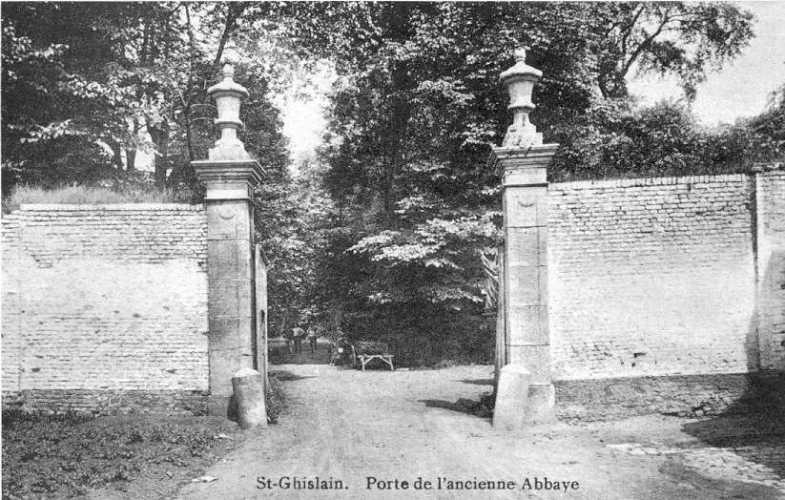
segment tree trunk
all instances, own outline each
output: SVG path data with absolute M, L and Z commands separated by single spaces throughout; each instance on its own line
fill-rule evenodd
M 123 169 L 122 148 L 119 143 L 112 142 L 110 145 L 113 153 L 113 158 L 112 162 L 114 166 L 118 171 L 122 171 Z
M 395 94 L 391 102 L 390 132 L 386 156 L 391 160 L 383 179 L 382 193 L 386 218 L 391 225 L 395 220 L 395 184 L 397 175 L 403 165 L 403 153 L 406 146 L 406 131 L 411 114 L 411 105 L 409 100 L 405 95 L 405 91 L 410 90 L 414 83 L 409 73 L 407 62 L 393 60 L 391 70 L 392 89 Z M 388 3 L 386 36 L 395 41 L 403 42 L 409 38 L 411 29 L 410 20 L 411 5 L 406 2 Z
M 150 135 L 155 145 L 156 153 L 153 160 L 155 185 L 160 188 L 165 188 L 166 186 L 168 159 L 169 124 L 164 120 L 160 124 L 147 126 Z
M 137 152 L 136 146 L 125 149 L 126 155 L 126 170 L 129 172 L 135 171 L 135 164 Z M 134 142 L 138 136 L 141 126 L 139 119 L 137 117 L 133 117 L 133 125 L 132 130 Z
M 126 170 L 129 172 L 135 171 L 135 162 L 137 150 L 134 148 L 129 148 L 125 150 L 126 154 Z
M 245 9 L 247 5 L 243 2 L 229 3 L 227 9 L 226 20 L 224 25 L 224 29 L 221 36 L 213 65 L 217 71 L 219 67 L 224 49 L 237 20 Z
M 279 336 L 285 336 L 286 333 L 286 329 L 288 325 L 288 320 L 289 312 L 288 310 L 284 310 L 282 316 L 281 315 L 281 320 L 279 328 Z

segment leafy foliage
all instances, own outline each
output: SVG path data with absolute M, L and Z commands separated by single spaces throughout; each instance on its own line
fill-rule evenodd
M 773 157 L 776 148 L 760 133 L 756 132 L 745 123 L 708 130 L 697 124 L 689 109 L 683 104 L 675 102 L 662 102 L 648 108 L 634 108 L 622 100 L 606 100 L 591 107 L 585 115 L 563 129 L 563 144 L 556 157 L 551 174 L 552 180 L 563 180 L 620 177 L 716 174 L 743 171 L 753 162 Z
M 626 78 L 631 71 L 635 70 L 678 75 L 688 97 L 694 98 L 697 84 L 705 79 L 707 67 L 717 68 L 737 55 L 752 36 L 751 23 L 752 15 L 728 3 L 706 3 L 608 2 L 592 4 L 589 8 L 592 16 L 586 21 L 596 23 L 593 29 L 597 70 L 597 84 L 604 98 L 617 98 L 628 96 Z
M 214 111 L 205 90 L 215 80 L 227 41 L 246 4 L 134 3 L 20 3 L 3 5 L 3 143 L 4 193 L 17 182 L 53 185 L 72 182 L 91 183 L 103 178 L 124 177 L 133 167 L 138 150 L 153 155 L 154 181 L 159 188 L 195 184 L 189 161 L 204 157 L 213 137 L 212 122 Z M 282 169 L 286 162 L 285 144 L 281 136 L 278 114 L 266 98 L 267 78 L 257 66 L 240 67 L 240 78 L 255 98 L 244 108 L 247 125 L 246 142 L 262 162 L 274 169 Z
M 785 158 L 785 83 L 772 94 L 769 109 L 760 115 L 750 120 L 746 129 L 737 130 L 730 136 L 737 142 L 741 142 L 745 144 L 749 144 L 748 149 L 758 152 L 756 159 L 763 160 L 780 159 Z

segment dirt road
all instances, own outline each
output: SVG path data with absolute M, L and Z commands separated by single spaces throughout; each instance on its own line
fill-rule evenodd
M 690 450 L 698 445 L 680 431 L 685 419 L 650 417 L 603 424 L 569 425 L 561 423 L 535 428 L 516 436 L 495 432 L 488 420 L 450 409 L 458 398 L 477 399 L 482 392 L 490 390 L 491 367 L 463 367 L 422 371 L 354 371 L 322 365 L 277 365 L 288 403 L 278 424 L 254 432 L 240 448 L 206 472 L 218 478 L 216 482 L 188 484 L 180 493 L 181 499 L 310 498 L 395 499 L 422 498 L 548 498 L 641 499 L 782 498 L 785 486 L 777 477 L 739 480 L 738 474 L 705 474 L 674 449 Z M 321 486 L 333 489 L 307 489 L 309 481 L 318 476 Z M 478 489 L 492 484 L 513 489 Z M 423 488 L 428 480 L 432 489 L 412 489 L 418 485 Z M 461 483 L 465 490 L 449 489 Z

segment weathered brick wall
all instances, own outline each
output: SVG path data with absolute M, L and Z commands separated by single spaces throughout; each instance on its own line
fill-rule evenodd
M 207 333 L 206 217 L 203 208 L 186 205 L 159 205 L 137 204 L 97 206 L 61 205 L 29 205 L 3 219 L 3 323 L 2 378 L 4 395 L 15 392 L 32 395 L 30 401 L 45 401 L 50 408 L 61 394 L 67 400 L 69 393 L 136 391 L 159 395 L 205 391 L 208 383 Z
M 753 413 L 758 414 L 776 414 L 776 409 L 785 407 L 785 372 L 758 372 L 742 374 L 709 374 L 645 377 L 609 378 L 587 380 L 562 380 L 555 383 L 558 415 L 560 419 L 599 420 L 616 419 L 655 413 L 673 414 L 682 416 L 701 417 L 708 415 Z
M 1 316 L 2 340 L 2 377 L 1 381 L 3 391 L 17 391 L 20 383 L 19 349 L 20 333 L 20 307 L 18 279 L 19 274 L 16 270 L 14 264 L 18 249 L 18 213 L 3 216 L 2 223 L 2 274 L 2 312 Z
M 663 375 L 739 373 L 757 369 L 758 355 L 755 312 L 755 267 L 753 237 L 753 181 L 749 175 L 638 179 L 552 184 L 549 189 L 549 268 L 550 328 L 555 378 L 560 380 Z
M 756 215 L 757 232 L 759 296 L 759 322 L 760 364 L 763 369 L 785 370 L 785 170 L 774 170 L 756 174 Z

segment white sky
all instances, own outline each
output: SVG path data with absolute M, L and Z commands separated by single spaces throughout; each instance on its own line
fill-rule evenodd
M 734 2 L 741 7 L 752 12 L 757 16 L 753 28 L 755 36 L 750 43 L 734 61 L 725 65 L 721 71 L 709 73 L 705 82 L 698 86 L 696 99 L 692 108 L 701 123 L 711 126 L 723 123 L 733 123 L 737 118 L 757 115 L 764 110 L 773 91 L 785 83 L 785 1 L 780 1 L 766 2 Z M 663 99 L 683 97 L 683 93 L 677 84 L 675 78 L 667 79 L 650 77 L 634 79 L 630 84 L 631 92 L 640 97 L 645 104 L 651 104 Z
M 308 157 L 321 142 L 327 126 L 326 114 L 329 103 L 328 94 L 336 77 L 335 73 L 331 65 L 326 60 L 316 66 L 316 72 L 312 76 L 313 87 L 304 92 L 302 88 L 292 86 L 289 93 L 280 97 L 275 103 L 280 107 L 283 124 L 282 132 L 290 141 L 289 147 L 291 154 L 291 160 L 296 164 L 302 159 Z

